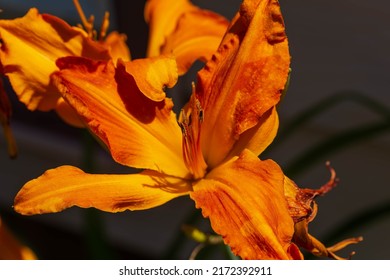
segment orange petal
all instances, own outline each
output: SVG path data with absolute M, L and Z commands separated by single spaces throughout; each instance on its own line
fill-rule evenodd
M 338 181 L 335 170 L 330 166 L 328 161 L 326 165 L 331 175 L 329 180 L 323 185 L 318 189 L 299 188 L 292 180 L 285 176 L 284 184 L 284 188 L 285 196 L 289 206 L 290 215 L 296 223 L 303 220 L 303 219 L 307 219 L 309 223 L 315 218 L 317 211 L 317 205 L 314 200 L 318 196 L 324 195 L 331 190 L 337 185 Z
M 148 57 L 157 56 L 161 54 L 160 49 L 164 42 L 167 35 L 172 33 L 176 26 L 178 20 L 182 14 L 188 11 L 196 10 L 196 6 L 192 5 L 190 1 L 186 0 L 147 0 L 145 7 L 144 14 L 146 22 L 149 24 L 149 34 L 147 54 Z
M 289 214 L 283 191 L 283 182 L 284 176 L 279 166 L 271 160 L 261 161 L 250 150 L 244 150 L 240 157 L 235 158 L 211 171 L 206 178 L 200 181 L 194 187 L 194 192 L 189 195 L 196 203 L 196 207 L 201 208 L 204 216 L 209 217 L 213 229 L 224 238 L 225 242 L 231 247 L 233 252 L 245 259 L 288 259 L 293 257 L 288 254 L 294 230 L 294 224 Z
M 229 23 L 227 19 L 217 14 L 206 10 L 196 9 L 184 13 L 178 20 L 177 26 L 173 32 L 167 35 L 165 42 L 161 49 L 161 54 L 168 54 L 172 53 L 176 58 L 178 65 L 178 70 L 180 75 L 184 74 L 191 67 L 195 60 L 200 59 L 205 62 L 210 59 L 212 54 L 217 50 L 222 38 L 226 31 Z
M 106 60 L 110 58 L 106 48 L 102 45 L 87 38 L 87 34 L 79 28 L 73 28 L 59 18 L 49 15 L 43 15 L 39 14 L 37 9 L 33 8 L 23 17 L 12 20 L 0 20 L 0 38 L 2 42 L 0 52 L 0 59 L 4 69 L 4 74 L 8 76 L 12 85 L 20 100 L 31 110 L 37 109 L 46 111 L 54 108 L 60 95 L 50 81 L 50 74 L 58 69 L 55 64 L 57 58 L 70 55 L 81 55 L 90 58 Z
M 57 113 L 64 122 L 75 127 L 83 128 L 86 126 L 85 125 L 80 117 L 74 109 L 61 97 L 60 97 L 57 102 L 56 108 L 55 108 Z
M 140 92 L 133 77 L 127 73 L 123 63 L 119 63 L 116 70 L 112 62 L 99 62 L 77 57 L 68 57 L 57 60 L 61 71 L 53 74 L 53 79 L 68 102 L 78 113 L 91 130 L 106 144 L 115 160 L 119 163 L 137 168 L 142 168 L 156 170 L 172 175 L 184 177 L 188 172 L 182 159 L 181 150 L 181 131 L 177 123 L 175 115 L 172 111 L 173 103 L 169 98 L 159 102 L 152 101 Z
M 186 182 L 176 178 L 171 177 L 152 171 L 146 171 L 139 174 L 124 175 L 88 174 L 77 168 L 72 166 L 62 166 L 55 169 L 49 170 L 39 177 L 26 183 L 15 198 L 14 209 L 19 213 L 27 215 L 58 212 L 70 207 L 75 206 L 86 208 L 93 207 L 104 211 L 113 212 L 118 212 L 128 210 L 140 210 L 152 208 L 163 204 L 174 198 L 188 194 L 190 187 Z
M 125 67 L 127 72 L 133 77 L 139 89 L 143 94 L 149 98 L 154 101 L 160 101 L 164 100 L 166 95 L 163 89 L 166 86 L 170 88 L 176 84 L 178 78 L 177 67 L 175 60 L 171 57 L 165 56 L 160 56 L 147 59 L 139 59 L 128 62 L 122 63 Z
M 263 114 L 258 123 L 255 127 L 249 129 L 241 134 L 239 138 L 230 152 L 227 158 L 237 156 L 245 149 L 251 150 L 255 154 L 259 155 L 271 144 L 275 137 L 277 133 L 279 122 L 278 115 L 275 107 L 270 109 L 270 110 Z
M 37 258 L 31 249 L 21 244 L 15 237 L 8 229 L 4 223 L 0 217 L 0 260 L 32 260 Z
M 121 34 L 115 31 L 109 33 L 108 36 L 107 36 L 104 41 L 104 45 L 109 49 L 110 55 L 112 58 L 115 63 L 119 58 L 120 58 L 125 61 L 130 61 L 131 59 L 130 51 L 126 43 L 127 38 L 125 34 Z
M 240 13 L 235 18 L 230 28 L 224 38 L 216 54 L 199 73 L 196 93 L 204 111 L 204 123 L 202 129 L 202 148 L 207 164 L 212 167 L 218 165 L 226 156 L 241 134 L 247 130 L 256 126 L 261 120 L 262 115 L 278 103 L 288 77 L 290 58 L 287 40 L 284 30 L 284 25 L 278 2 L 274 0 L 245 0 L 241 6 Z

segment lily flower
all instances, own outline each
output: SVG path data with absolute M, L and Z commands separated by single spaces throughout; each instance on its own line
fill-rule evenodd
M 58 58 L 71 55 L 86 57 L 92 59 L 104 60 L 117 59 L 120 55 L 121 59 L 130 59 L 128 50 L 125 44 L 125 36 L 115 32 L 105 37 L 105 33 L 108 27 L 108 13 L 104 18 L 101 31 L 98 40 L 93 39 L 93 26 L 91 20 L 83 22 L 90 28 L 86 31 L 80 27 L 72 27 L 60 18 L 47 14 L 40 14 L 36 8 L 31 8 L 24 17 L 11 20 L 0 20 L 0 62 L 2 70 L 1 74 L 8 77 L 12 86 L 20 101 L 26 105 L 29 110 L 48 111 L 54 109 L 68 123 L 75 126 L 82 126 L 77 114 L 64 102 L 49 76 L 57 70 L 55 62 Z M 85 18 L 80 7 L 76 5 L 82 18 Z M 75 4 L 79 3 L 75 0 Z
M 144 12 L 146 22 L 149 24 L 149 36 L 147 54 L 148 57 L 157 56 L 163 54 L 173 54 L 177 60 L 179 76 L 187 72 L 195 60 L 199 59 L 205 62 L 209 60 L 218 47 L 223 36 L 228 28 L 229 22 L 227 19 L 220 15 L 211 11 L 202 9 L 194 5 L 188 0 L 147 0 Z
M 269 159 L 263 161 L 258 157 L 274 139 L 278 128 L 278 116 L 275 108 L 285 87 L 289 75 L 290 56 L 283 20 L 277 0 L 244 0 L 238 13 L 231 23 L 217 51 L 198 74 L 197 83 L 193 85 L 191 98 L 176 119 L 171 98 L 167 98 L 162 88 L 175 86 L 178 76 L 176 59 L 172 56 L 163 55 L 130 61 L 99 61 L 81 57 L 65 57 L 57 60 L 57 66 L 60 70 L 52 75 L 52 81 L 64 98 L 80 116 L 91 132 L 101 140 L 118 163 L 143 170 L 136 174 L 88 174 L 74 166 L 63 166 L 49 170 L 39 177 L 26 183 L 15 198 L 14 209 L 24 215 L 58 212 L 73 206 L 85 208 L 93 207 L 110 212 L 147 209 L 161 205 L 179 196 L 189 195 L 196 207 L 202 209 L 203 216 L 209 218 L 213 229 L 231 248 L 234 253 L 244 259 L 301 259 L 302 255 L 295 242 L 300 235 L 295 234 L 297 223 L 306 219 L 310 214 L 301 215 L 295 220 L 291 208 L 302 201 L 291 180 L 286 177 L 277 163 Z
M 285 196 L 288 204 L 290 215 L 294 221 L 294 230 L 293 242 L 314 255 L 320 257 L 327 257 L 341 260 L 344 259 L 335 253 L 349 245 L 358 243 L 362 241 L 362 237 L 349 238 L 329 247 L 326 246 L 314 237 L 309 234 L 308 227 L 309 223 L 314 220 L 318 210 L 318 207 L 314 200 L 318 196 L 324 195 L 335 187 L 338 181 L 335 170 L 331 167 L 329 162 L 325 163 L 331 174 L 331 177 L 328 182 L 318 189 L 303 189 L 298 187 L 292 180 L 285 176 L 284 185 Z M 356 252 L 352 252 L 349 257 L 353 256 Z

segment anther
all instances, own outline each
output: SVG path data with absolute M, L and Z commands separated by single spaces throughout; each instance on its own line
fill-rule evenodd
M 90 17 L 87 21 L 87 19 L 78 0 L 73 0 L 73 2 L 74 4 L 84 27 L 84 28 L 90 37 L 92 37 L 93 33 L 93 22 L 94 18 L 92 17 Z
M 79 2 L 79 0 L 73 0 L 73 1 L 82 23 L 81 26 L 79 23 L 77 26 L 85 30 L 90 38 L 97 40 L 97 39 L 102 40 L 105 38 L 107 31 L 109 27 L 109 12 L 105 12 L 103 20 L 101 26 L 99 34 L 98 35 L 96 30 L 94 30 L 94 25 L 95 17 L 92 15 L 87 19 L 83 10 Z
M 109 27 L 109 17 L 110 15 L 108 11 L 106 11 L 104 15 L 104 16 L 100 30 L 99 36 L 99 40 L 103 40 L 105 37 L 107 33 L 107 31 Z
M 198 99 L 196 99 L 196 105 L 198 116 L 200 122 L 202 123 L 204 119 L 204 113 L 203 108 L 202 108 L 200 103 Z

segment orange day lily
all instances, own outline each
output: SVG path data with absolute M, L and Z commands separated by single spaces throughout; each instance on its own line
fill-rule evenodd
M 202 210 L 204 216 L 209 218 L 214 231 L 222 236 L 234 253 L 245 259 L 299 259 L 303 257 L 296 244 L 313 250 L 319 245 L 303 229 L 307 226 L 297 227 L 302 222 L 309 222 L 314 215 L 312 199 L 324 190 L 301 199 L 304 191 L 299 190 L 292 181 L 285 177 L 280 167 L 273 160 L 261 160 L 257 157 L 274 139 L 278 126 L 278 118 L 275 107 L 278 103 L 288 77 L 290 58 L 283 20 L 277 0 L 244 0 L 237 15 L 231 23 L 217 51 L 198 74 L 197 84 L 193 87 L 190 101 L 182 110 L 178 120 L 172 110 L 174 102 L 161 90 L 165 86 L 173 87 L 178 77 L 176 61 L 173 57 L 165 55 L 131 61 L 118 60 L 116 65 L 111 61 L 99 61 L 81 57 L 65 57 L 57 60 L 57 65 L 60 70 L 52 75 L 52 81 L 64 98 L 77 112 L 95 135 L 107 146 L 115 160 L 122 164 L 144 170 L 137 174 L 122 175 L 88 174 L 75 167 L 63 166 L 47 171 L 41 176 L 25 184 L 16 197 L 14 207 L 17 212 L 28 215 L 61 211 L 71 206 L 92 207 L 111 212 L 146 209 L 158 206 L 180 196 L 189 195 Z
M 60 94 L 50 79 L 50 75 L 58 69 L 55 62 L 58 58 L 71 55 L 86 57 L 92 59 L 107 60 L 120 58 L 130 60 L 129 52 L 125 43 L 125 36 L 112 31 L 107 37 L 105 33 L 108 27 L 108 13 L 104 18 L 100 35 L 95 41 L 92 20 L 87 21 L 77 1 L 75 0 L 76 5 L 87 31 L 80 27 L 72 27 L 60 18 L 47 14 L 40 14 L 36 8 L 31 8 L 24 17 L 11 20 L 0 20 L 0 54 L 1 74 L 8 77 L 12 86 L 20 101 L 26 105 L 29 110 L 48 111 L 54 109 L 68 123 L 75 126 L 83 126 L 78 117 L 70 107 L 65 103 Z

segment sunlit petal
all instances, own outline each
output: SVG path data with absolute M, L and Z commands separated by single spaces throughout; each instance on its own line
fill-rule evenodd
M 130 61 L 131 58 L 130 51 L 126 43 L 127 38 L 125 34 L 121 34 L 115 31 L 109 33 L 105 39 L 104 41 L 104 45 L 109 48 L 110 55 L 112 58 L 115 63 L 119 58 L 125 61 Z
M 74 109 L 61 97 L 57 100 L 57 104 L 55 108 L 57 113 L 61 118 L 63 121 L 72 126 L 81 128 L 85 127 L 85 125 L 80 117 Z
M 295 225 L 289 214 L 283 191 L 283 182 L 284 176 L 279 166 L 271 160 L 261 161 L 250 150 L 246 150 L 239 156 L 211 171 L 206 178 L 198 182 L 194 187 L 194 192 L 189 195 L 196 203 L 196 207 L 201 208 L 204 216 L 209 217 L 213 229 L 224 238 L 225 242 L 231 247 L 233 252 L 245 259 L 288 259 L 292 257 L 288 252 Z
M 287 40 L 284 30 L 284 25 L 278 2 L 274 0 L 246 0 L 241 6 L 239 14 L 234 20 L 215 55 L 199 73 L 196 92 L 204 111 L 204 123 L 202 129 L 202 148 L 207 163 L 212 167 L 218 165 L 226 156 L 241 134 L 259 123 L 263 114 L 278 103 L 288 77 L 290 58 Z
M 257 155 L 261 154 L 273 141 L 277 133 L 279 121 L 277 112 L 275 107 L 270 109 L 270 110 L 263 114 L 258 123 L 255 127 L 249 129 L 241 134 L 239 138 L 230 152 L 228 158 L 239 155 L 244 149 L 248 149 Z
M 196 7 L 188 0 L 148 0 L 146 3 L 144 13 L 145 19 L 149 26 L 149 34 L 147 54 L 148 57 L 157 56 L 161 53 L 160 49 L 164 42 L 167 35 L 172 33 L 176 26 L 178 20 L 183 13 L 196 9 Z
M 73 28 L 61 19 L 47 14 L 40 15 L 37 9 L 33 8 L 23 17 L 12 20 L 0 20 L 0 39 L 2 40 L 0 52 L 0 59 L 4 69 L 4 74 L 8 76 L 13 88 L 21 101 L 31 110 L 37 109 L 46 111 L 52 109 L 56 106 L 57 100 L 60 96 L 58 92 L 50 82 L 50 74 L 58 69 L 55 64 L 57 58 L 69 55 L 79 55 L 96 59 L 108 60 L 110 57 L 108 52 L 104 46 L 87 38 L 87 34 L 79 28 Z
M 112 62 L 99 62 L 77 57 L 69 57 L 58 60 L 58 65 L 62 70 L 52 76 L 67 101 L 78 113 L 91 130 L 106 144 L 115 160 L 122 164 L 138 168 L 143 168 L 161 171 L 171 175 L 185 177 L 188 172 L 183 162 L 181 154 L 181 132 L 172 109 L 173 105 L 169 98 L 159 102 L 152 101 L 140 92 L 133 77 L 127 72 L 125 67 L 121 62 L 116 69 Z
M 217 50 L 222 38 L 226 31 L 229 23 L 227 19 L 217 14 L 210 11 L 199 9 L 195 9 L 195 10 L 184 13 L 178 20 L 177 26 L 173 32 L 167 35 L 165 42 L 161 49 L 161 54 L 168 54 L 172 53 L 176 58 L 178 65 L 179 75 L 184 74 L 191 67 L 195 60 L 200 59 L 205 62 L 210 59 L 212 54 Z
M 139 59 L 128 62 L 124 62 L 121 64 L 125 66 L 127 72 L 133 77 L 137 86 L 142 93 L 153 101 L 160 101 L 164 100 L 166 96 L 163 90 L 166 87 L 171 88 L 176 84 L 178 77 L 176 61 L 171 56 L 159 56 L 147 59 Z
M 55 169 L 48 170 L 41 176 L 25 184 L 16 196 L 14 204 L 14 209 L 19 213 L 27 215 L 58 212 L 70 207 L 75 206 L 86 208 L 93 207 L 104 211 L 113 212 L 118 212 L 128 210 L 140 210 L 152 208 L 163 204 L 174 198 L 188 194 L 190 187 L 185 181 L 171 177 L 152 171 L 148 171 L 138 174 L 108 175 L 104 174 L 98 175 L 85 173 L 81 170 L 75 167 L 69 166 L 62 166 Z

